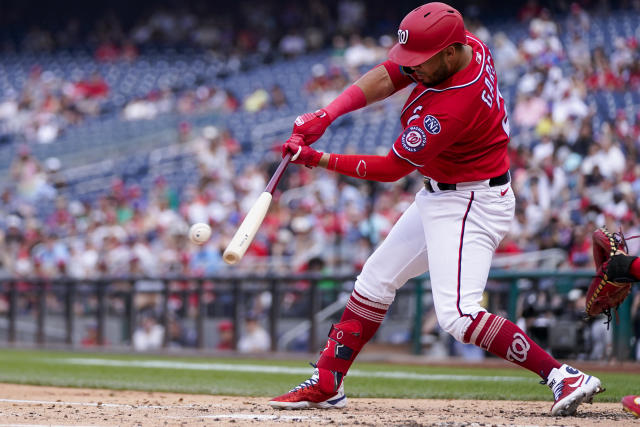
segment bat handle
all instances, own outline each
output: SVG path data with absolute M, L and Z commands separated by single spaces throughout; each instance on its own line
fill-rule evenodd
M 291 153 L 287 153 L 283 158 L 272 176 L 265 189 L 265 193 L 266 192 L 273 194 L 274 191 L 283 175 L 283 174 L 289 163 L 291 159 L 292 155 Z

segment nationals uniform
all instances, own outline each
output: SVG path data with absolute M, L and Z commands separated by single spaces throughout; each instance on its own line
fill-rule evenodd
M 504 101 L 500 94 L 492 57 L 488 47 L 472 34 L 467 32 L 467 43 L 472 49 L 472 59 L 467 67 L 435 87 L 415 86 L 402 110 L 401 121 L 404 130 L 393 146 L 396 155 L 412 165 L 425 177 L 425 187 L 416 196 L 415 202 L 404 214 L 381 245 L 368 260 L 357 280 L 355 290 L 365 297 L 389 304 L 393 301 L 395 291 L 409 279 L 429 270 L 436 313 L 441 326 L 461 342 L 470 318 L 483 308 L 479 305 L 495 249 L 508 230 L 514 214 L 515 198 L 509 187 L 507 150 L 509 126 Z
M 270 401 L 272 407 L 282 409 L 317 408 L 340 408 L 346 406 L 343 379 L 359 352 L 377 331 L 398 289 L 410 279 L 429 271 L 436 315 L 441 327 L 459 341 L 473 344 L 538 374 L 555 395 L 551 415 L 572 415 L 580 404 L 602 391 L 600 380 L 555 360 L 510 320 L 488 312 L 480 305 L 494 252 L 509 228 L 514 215 L 515 198 L 511 190 L 507 150 L 509 127 L 504 101 L 500 93 L 491 53 L 485 44 L 466 30 L 460 13 L 447 4 L 435 2 L 417 7 L 402 20 L 398 32 L 398 42 L 389 52 L 390 60 L 371 70 L 323 109 L 297 117 L 292 136 L 283 146 L 283 155 L 291 155 L 292 162 L 312 167 L 319 166 L 361 179 L 392 181 L 417 170 L 425 177 L 424 186 L 381 244 L 366 262 L 357 280 L 339 323 L 333 325 L 312 376 L 289 392 Z M 402 131 L 387 156 L 351 155 L 318 152 L 308 145 L 318 139 L 335 118 L 407 86 L 411 82 L 417 82 L 401 112 Z

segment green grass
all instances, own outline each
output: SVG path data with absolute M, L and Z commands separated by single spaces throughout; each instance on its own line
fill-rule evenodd
M 0 353 L 0 382 L 42 385 L 177 392 L 271 397 L 287 391 L 308 377 L 311 371 L 310 366 L 308 373 L 269 373 L 215 370 L 211 369 L 202 370 L 186 369 L 194 364 L 217 364 L 244 369 L 248 364 L 299 370 L 305 368 L 304 362 L 248 359 L 231 359 L 192 357 L 150 356 L 138 354 L 120 355 L 93 353 L 12 350 L 2 349 Z M 352 397 L 488 399 L 525 400 L 551 400 L 551 394 L 547 387 L 538 384 L 538 377 L 524 369 L 488 369 L 469 367 L 412 366 L 366 363 L 356 363 L 352 368 L 366 375 L 351 374 L 346 381 L 347 395 Z M 595 399 L 602 402 L 619 402 L 622 396 L 639 393 L 640 368 L 637 373 L 588 372 L 599 377 L 608 390 Z M 172 367 L 111 366 L 105 363 L 124 365 L 132 363 L 178 363 L 183 365 Z M 470 380 L 428 379 L 415 377 L 420 375 L 475 376 Z M 413 378 L 378 378 L 366 374 L 390 373 L 409 374 Z M 495 381 L 493 376 L 503 376 L 512 379 Z M 70 359 L 94 363 L 90 365 L 75 362 Z

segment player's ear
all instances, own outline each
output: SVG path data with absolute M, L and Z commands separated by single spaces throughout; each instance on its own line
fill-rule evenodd
M 455 55 L 457 51 L 456 46 L 454 44 L 447 46 L 442 52 L 444 57 L 448 60 L 452 59 Z

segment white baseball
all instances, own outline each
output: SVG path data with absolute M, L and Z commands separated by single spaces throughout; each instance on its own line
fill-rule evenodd
M 189 237 L 192 242 L 196 244 L 201 245 L 207 242 L 211 236 L 212 232 L 210 226 L 204 223 L 196 223 L 191 226 L 189 232 Z

